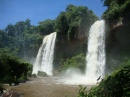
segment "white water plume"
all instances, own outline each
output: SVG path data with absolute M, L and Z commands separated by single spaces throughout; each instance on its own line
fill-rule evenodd
M 86 84 L 86 79 L 82 72 L 80 72 L 82 71 L 77 68 L 70 68 L 68 69 L 61 74 L 60 76 L 62 76 L 62 79 L 60 79 L 60 83 L 61 82 L 68 85 L 73 85 Z
M 91 83 L 96 83 L 97 79 L 99 76 L 104 77 L 105 63 L 106 59 L 105 58 L 105 21 L 103 20 L 99 21 L 97 21 L 91 26 L 89 34 L 88 43 L 88 50 L 86 60 L 87 60 L 86 71 L 86 77 L 88 82 L 86 83 L 93 82 Z
M 46 36 L 43 40 L 42 44 L 39 50 L 37 55 L 36 60 L 33 67 L 33 75 L 35 73 L 36 74 L 39 72 L 37 71 L 42 71 L 47 73 L 47 75 L 52 76 L 53 74 L 53 63 L 54 49 L 56 37 L 56 32 L 52 33 L 51 34 Z

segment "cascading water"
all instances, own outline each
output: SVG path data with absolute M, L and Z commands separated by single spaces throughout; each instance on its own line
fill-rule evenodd
M 95 83 L 97 78 L 100 76 L 102 77 L 104 76 L 105 60 L 106 62 L 105 55 L 105 21 L 103 20 L 99 21 L 96 21 L 91 27 L 89 32 L 88 43 L 88 50 L 86 60 L 87 60 L 86 69 L 86 74 L 87 80 L 88 82 L 86 83 L 92 82 L 90 83 Z
M 80 70 L 73 69 L 67 70 L 67 73 L 66 71 L 65 76 L 68 76 L 61 81 L 67 84 L 82 84 L 93 85 L 97 83 L 97 79 L 98 79 L 100 75 L 102 79 L 104 76 L 105 60 L 106 62 L 105 55 L 105 21 L 103 20 L 100 21 L 96 21 L 91 27 L 89 32 L 88 43 L 88 50 L 86 56 L 87 63 L 86 64 L 86 74 L 84 75 L 80 72 L 78 71 Z
M 47 75 L 52 76 L 53 74 L 53 63 L 54 49 L 56 37 L 56 32 L 52 33 L 51 34 L 46 36 L 43 40 L 42 44 L 39 50 L 37 55 L 36 60 L 33 67 L 33 75 L 35 73 L 36 74 L 39 72 L 37 71 L 42 71 L 47 73 Z

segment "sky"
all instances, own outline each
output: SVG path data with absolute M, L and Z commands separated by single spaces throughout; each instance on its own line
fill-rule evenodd
M 67 5 L 72 4 L 78 6 L 86 6 L 91 10 L 99 17 L 101 17 L 102 13 L 106 10 L 106 7 L 103 7 L 103 3 L 99 0 L 0 0 L 0 29 L 4 29 L 6 28 L 9 23 L 10 25 L 10 23 L 14 25 L 16 23 L 20 21 L 25 21 L 26 19 L 30 19 L 32 25 L 38 25 L 38 22 L 43 21 L 47 19 L 51 19 L 54 20 L 59 15 L 61 11 L 65 11 Z

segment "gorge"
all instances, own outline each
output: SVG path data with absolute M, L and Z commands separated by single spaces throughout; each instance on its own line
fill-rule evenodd
M 86 69 L 86 74 L 81 74 L 81 76 L 80 77 L 80 72 L 71 73 L 73 70 L 68 71 L 68 70 L 65 72 L 70 72 L 65 74 L 67 75 L 71 75 L 72 78 L 63 80 L 62 81 L 69 84 L 70 83 L 73 84 L 78 84 L 82 83 L 87 84 L 94 84 L 96 83 L 96 79 L 100 76 L 104 77 L 105 62 L 106 58 L 105 60 L 105 21 L 103 20 L 99 20 L 101 21 L 96 21 L 91 27 L 89 32 L 88 45 L 88 50 L 86 56 L 86 62 L 87 60 Z M 43 42 L 40 48 L 34 65 L 33 70 L 34 68 L 33 73 L 37 73 L 38 71 L 42 71 L 46 72 L 49 76 L 52 76 L 53 74 L 53 62 L 54 56 L 53 56 L 56 37 L 55 36 L 56 32 L 55 32 L 51 34 L 46 36 L 43 40 Z M 77 82 L 77 78 L 82 79 L 78 81 Z M 46 42 L 49 40 L 51 42 Z M 52 40 L 49 39 L 53 38 L 52 39 Z M 69 83 L 68 82 L 69 79 Z M 50 57 L 52 58 L 49 58 Z
M 47 20 L 42 19 L 48 13 L 48 6 L 43 6 L 37 11 L 43 14 L 41 15 L 37 15 L 34 19 L 41 17 L 42 18 L 36 26 L 34 25 L 33 20 L 30 16 L 26 20 L 21 18 L 20 21 L 15 22 L 17 23 L 8 24 L 5 29 L 1 29 L 0 32 L 0 89 L 1 89 L 5 83 L 12 85 L 18 84 L 18 86 L 9 86 L 14 88 L 24 97 L 62 97 L 66 96 L 95 97 L 103 96 L 108 97 L 130 97 L 130 44 L 130 0 L 97 0 L 103 3 L 103 5 L 106 9 L 102 15 L 103 16 L 98 16 L 94 9 L 88 8 L 85 4 L 89 4 L 85 2 L 81 4 L 81 6 L 71 4 L 67 5 L 64 11 L 60 9 L 62 3 L 58 2 L 56 7 L 61 11 L 52 21 L 51 17 L 55 15 L 51 13 Z M 16 10 L 11 12 L 11 8 L 9 13 L 17 12 Z M 97 12 L 101 11 L 97 6 Z M 18 13 L 14 13 L 13 16 L 17 18 L 15 15 Z M 96 8 L 94 1 L 92 4 Z M 53 12 L 57 10 L 55 10 L 51 8 Z M 32 6 L 33 4 L 26 3 Z M 9 5 L 13 5 L 10 2 Z M 27 8 L 31 8 L 28 5 Z M 34 8 L 38 8 L 36 5 Z M 32 11 L 34 13 L 32 14 L 38 14 Z M 10 16 L 7 14 L 4 16 Z M 27 82 L 25 83 L 19 83 L 21 82 Z M 92 88 L 88 91 L 88 88 Z M 2 94 L 2 89 L 0 92 Z M 66 95 L 69 93 L 71 95 Z M 23 9 L 23 6 L 20 7 Z M 40 3 L 39 1 L 36 3 Z M 49 4 L 51 4 L 49 0 Z M 73 1 L 77 3 L 77 1 Z M 80 85 L 80 87 L 77 86 Z

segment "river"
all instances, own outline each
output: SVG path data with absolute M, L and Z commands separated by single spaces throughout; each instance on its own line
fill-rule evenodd
M 74 85 L 64 84 L 61 80 L 60 82 L 61 78 L 59 77 L 45 77 L 41 78 L 32 78 L 31 81 L 29 81 L 25 83 L 21 83 L 21 84 L 17 86 L 13 86 L 11 87 L 13 91 L 15 91 L 19 93 L 21 93 L 19 94 L 23 97 L 77 97 L 78 93 L 79 87 L 78 85 Z M 89 88 L 91 87 L 90 85 Z

